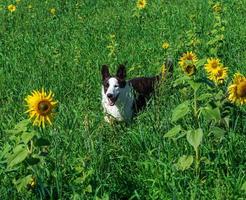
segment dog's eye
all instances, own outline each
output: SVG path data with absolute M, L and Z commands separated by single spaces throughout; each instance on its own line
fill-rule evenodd
M 115 88 L 118 88 L 120 86 L 118 85 L 114 85 Z

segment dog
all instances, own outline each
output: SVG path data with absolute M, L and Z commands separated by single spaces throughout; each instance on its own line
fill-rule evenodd
M 142 77 L 134 78 L 126 81 L 126 69 L 124 64 L 120 64 L 118 68 L 117 72 L 115 76 L 111 76 L 108 65 L 103 65 L 101 69 L 102 81 L 102 105 L 105 115 L 104 120 L 110 123 L 114 121 L 121 121 L 130 122 L 135 115 L 145 107 L 147 103 L 155 89 L 156 86 L 160 81 L 163 75 L 164 74 L 160 74 L 156 76 L 150 77 Z M 167 59 L 166 64 L 165 62 L 166 70 L 167 74 L 172 74 L 173 70 L 173 65 L 171 59 Z M 165 75 L 166 78 L 169 75 Z

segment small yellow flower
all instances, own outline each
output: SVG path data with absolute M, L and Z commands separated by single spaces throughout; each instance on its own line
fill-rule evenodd
M 163 50 L 164 49 L 168 49 L 170 45 L 169 44 L 168 42 L 164 42 L 162 45 Z
M 28 9 L 32 9 L 32 5 L 30 3 L 28 6 Z
M 54 15 L 56 14 L 56 9 L 55 8 L 51 8 L 50 11 L 51 14 Z
M 145 0 L 138 0 L 137 3 L 137 8 L 140 9 L 144 9 L 146 7 L 147 3 L 147 1 Z
M 246 77 L 239 73 L 236 73 L 234 76 L 233 82 L 228 86 L 228 90 L 229 96 L 228 98 L 232 103 L 241 104 L 241 105 L 246 104 Z
M 16 10 L 16 6 L 12 4 L 11 4 L 6 8 L 11 12 L 17 11 Z
M 222 11 L 222 5 L 218 2 L 215 4 L 214 4 L 212 8 L 215 13 L 218 13 Z
M 223 68 L 223 64 L 219 61 L 221 60 L 217 58 L 211 58 L 207 59 L 207 64 L 205 64 L 205 69 L 207 72 L 208 73 L 217 74 L 219 68 L 220 69 L 222 66 Z
M 28 184 L 29 187 L 33 189 L 36 187 L 37 183 L 36 178 L 34 177 L 32 177 Z
M 219 84 L 223 84 L 223 83 L 227 77 L 228 75 L 228 69 L 224 67 L 218 67 L 217 72 L 215 73 L 209 73 L 209 74 L 208 78 L 218 85 Z
M 25 113 L 29 113 L 30 120 L 33 119 L 34 119 L 33 124 L 34 125 L 45 127 L 45 123 L 53 124 L 51 122 L 54 114 L 53 111 L 57 104 L 57 102 L 53 100 L 53 98 L 54 94 L 50 91 L 49 94 L 44 91 L 44 89 L 40 90 L 42 91 L 36 91 L 34 90 L 31 95 L 28 95 L 25 99 L 28 109 Z
M 166 71 L 167 71 L 165 64 L 163 64 L 161 68 L 161 73 L 162 79 L 164 79 L 166 75 Z

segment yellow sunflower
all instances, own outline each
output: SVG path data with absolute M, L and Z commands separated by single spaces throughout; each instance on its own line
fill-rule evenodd
M 228 69 L 224 67 L 219 67 L 218 66 L 217 71 L 216 73 L 209 73 L 209 74 L 208 78 L 217 84 L 222 84 L 227 77 L 228 75 Z
M 190 76 L 194 74 L 196 71 L 196 64 L 198 60 L 196 54 L 192 52 L 186 52 L 188 53 L 183 53 L 182 57 L 180 57 L 179 62 L 179 64 L 181 68 L 186 74 Z
M 191 76 L 195 74 L 196 70 L 196 66 L 194 64 L 190 64 L 188 65 L 184 65 L 186 66 L 182 67 L 182 69 L 187 75 Z
M 12 4 L 11 4 L 6 8 L 11 12 L 17 11 L 16 10 L 16 6 Z
M 147 1 L 145 0 L 138 0 L 137 3 L 137 8 L 140 9 L 144 9 L 146 7 L 147 3 Z
M 241 104 L 241 105 L 246 104 L 246 77 L 239 73 L 235 73 L 233 81 L 230 86 L 229 84 L 228 90 L 229 96 L 228 98 L 232 103 Z
M 196 54 L 191 51 L 192 52 L 183 53 L 182 57 L 180 57 L 179 65 L 182 67 L 184 67 L 186 65 L 195 64 L 198 60 Z
M 205 64 L 205 69 L 208 73 L 217 74 L 219 68 L 220 69 L 222 66 L 223 68 L 223 64 L 219 61 L 221 60 L 217 58 L 210 58 L 208 59 L 207 60 L 207 64 Z
M 42 126 L 44 129 L 46 123 L 52 124 L 51 121 L 53 117 L 54 113 L 53 112 L 57 104 L 57 101 L 54 101 L 53 98 L 54 94 L 50 91 L 49 93 L 46 93 L 43 88 L 41 91 L 36 91 L 34 90 L 31 95 L 28 95 L 25 99 L 25 100 L 27 103 L 28 111 L 27 109 L 26 113 L 29 113 L 30 120 L 33 119 L 33 125 Z

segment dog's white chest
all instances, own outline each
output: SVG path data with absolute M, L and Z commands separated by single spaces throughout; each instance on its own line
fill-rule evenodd
M 108 100 L 102 88 L 102 105 L 104 109 L 104 111 L 106 115 L 106 121 L 108 121 L 107 117 L 108 118 L 113 118 L 118 121 L 130 121 L 133 115 L 133 110 L 132 110 L 134 98 L 131 90 L 130 86 L 127 86 L 123 92 L 122 90 L 115 104 L 116 105 L 111 106 L 109 105 Z

